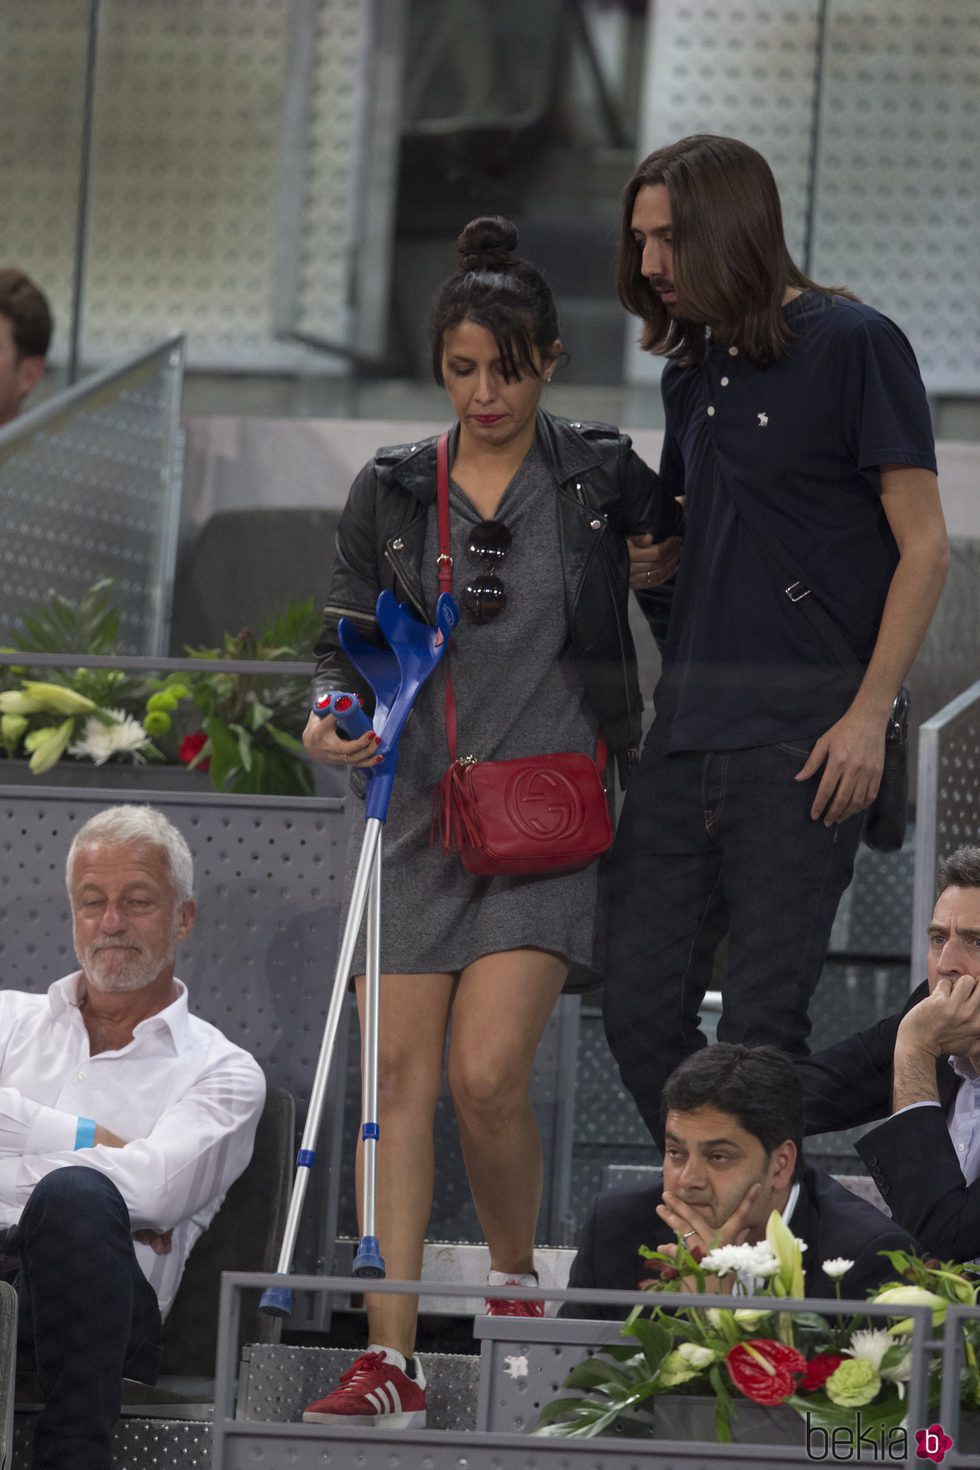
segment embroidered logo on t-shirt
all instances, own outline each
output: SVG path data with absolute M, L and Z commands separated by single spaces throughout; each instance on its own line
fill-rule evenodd
M 758 421 L 760 427 L 766 427 L 768 423 L 768 415 L 764 412 L 762 412 L 757 415 Z

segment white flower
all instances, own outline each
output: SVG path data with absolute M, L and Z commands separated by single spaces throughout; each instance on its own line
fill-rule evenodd
M 900 1385 L 909 1381 L 911 1374 L 911 1354 L 907 1350 L 890 1366 L 881 1367 L 884 1357 L 891 1348 L 905 1347 L 905 1341 L 894 1338 L 887 1329 L 861 1329 L 852 1334 L 850 1346 L 843 1351 L 849 1356 L 862 1359 L 870 1363 L 882 1378 Z
M 710 1348 L 693 1342 L 683 1342 L 677 1350 L 681 1358 L 692 1367 L 699 1369 L 706 1367 L 718 1358 L 719 1354 Z
M 90 759 L 99 766 L 115 755 L 131 755 L 138 761 L 143 759 L 141 752 L 152 744 L 140 722 L 119 710 L 108 711 L 118 723 L 107 725 L 97 718 L 86 719 L 83 738 L 69 747 L 69 755 Z
M 716 1247 L 705 1256 L 700 1264 L 705 1271 L 722 1277 L 732 1272 L 736 1272 L 761 1279 L 771 1277 L 779 1270 L 779 1262 L 767 1242 L 763 1241 L 757 1244 L 729 1245 Z
M 833 1258 L 822 1263 L 822 1271 L 833 1280 L 839 1280 L 853 1267 L 854 1261 L 843 1258 Z
M 844 1350 L 846 1355 L 871 1363 L 875 1371 L 879 1371 L 882 1359 L 885 1353 L 895 1343 L 886 1329 L 860 1329 L 852 1334 L 850 1346 Z

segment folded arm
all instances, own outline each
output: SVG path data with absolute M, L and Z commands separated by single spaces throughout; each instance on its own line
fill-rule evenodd
M 114 1181 L 128 1206 L 134 1230 L 168 1231 L 225 1192 L 249 1161 L 265 1093 L 265 1081 L 257 1064 L 244 1054 L 221 1059 L 163 1114 L 147 1136 L 122 1142 L 118 1133 L 102 1124 L 92 1147 L 74 1148 L 76 1120 L 54 1109 L 34 1107 L 37 1130 L 71 1129 L 71 1142 L 63 1132 L 55 1147 L 36 1148 L 43 1135 L 39 1130 L 29 1139 L 33 1147 L 19 1154 L 9 1149 L 0 1161 L 0 1202 L 21 1210 L 40 1179 L 57 1168 L 79 1163 L 98 1170 Z M 125 1126 L 120 1120 L 111 1120 L 117 1129 Z M 2 1089 L 3 1102 L 12 1089 Z

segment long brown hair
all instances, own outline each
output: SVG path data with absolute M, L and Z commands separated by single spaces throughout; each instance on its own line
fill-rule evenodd
M 753 360 L 765 364 L 784 353 L 793 335 L 780 310 L 787 288 L 807 289 L 854 298 L 846 288 L 821 286 L 804 275 L 793 262 L 784 239 L 780 199 L 771 168 L 759 152 L 737 139 L 708 134 L 691 135 L 650 154 L 638 167 L 624 189 L 618 264 L 618 292 L 624 308 L 643 319 L 641 345 L 646 351 L 676 359 L 686 365 L 702 361 L 706 351 L 705 326 L 710 327 L 715 340 L 737 344 Z M 673 316 L 640 272 L 642 248 L 633 236 L 632 217 L 637 194 L 644 186 L 665 185 L 670 203 L 673 241 L 673 278 L 679 305 Z

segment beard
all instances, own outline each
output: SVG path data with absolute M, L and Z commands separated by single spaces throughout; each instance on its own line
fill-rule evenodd
M 171 934 L 157 946 L 151 946 L 131 937 L 124 942 L 94 941 L 78 951 L 77 957 L 84 971 L 89 985 L 96 990 L 108 993 L 121 993 L 139 990 L 152 983 L 165 968 L 173 964 L 176 954 L 179 912 L 174 915 Z

